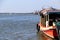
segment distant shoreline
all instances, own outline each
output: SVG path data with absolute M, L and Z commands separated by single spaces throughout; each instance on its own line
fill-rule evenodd
M 11 16 L 19 16 L 30 15 L 35 15 L 32 13 L 0 13 L 0 16 L 8 16 L 6 17 Z
M 15 13 L 4 13 L 7 14 L 17 14 Z M 23 13 L 24 14 L 34 14 L 32 13 Z M 3 12 L 2 14 L 4 14 Z M 18 14 L 19 14 L 19 13 L 18 12 Z M 21 14 L 22 14 L 22 13 L 21 13 Z
M 5 16 L 9 17 L 7 16 L 23 16 L 26 15 L 24 16 L 28 15 L 30 16 L 31 15 L 36 15 L 38 14 L 30 13 L 0 13 L 0 17 L 3 16 L 4 17 Z
M 1 14 L 34 14 L 32 13 L 0 13 Z

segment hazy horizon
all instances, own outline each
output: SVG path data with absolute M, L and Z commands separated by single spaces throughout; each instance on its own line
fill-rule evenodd
M 37 11 L 35 10 L 40 11 L 42 8 L 51 7 L 55 8 L 60 9 L 60 0 L 0 0 L 0 13 L 29 13 Z

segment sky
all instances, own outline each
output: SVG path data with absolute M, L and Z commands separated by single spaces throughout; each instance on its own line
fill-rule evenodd
M 43 8 L 53 7 L 54 8 L 60 9 L 60 0 L 0 0 L 0 13 L 26 13 L 33 12 L 37 10 L 38 11 L 42 9 Z

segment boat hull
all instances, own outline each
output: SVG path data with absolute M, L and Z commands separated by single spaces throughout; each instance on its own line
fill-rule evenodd
M 56 29 L 50 29 L 52 30 L 48 30 L 42 31 L 45 35 L 51 38 L 55 38 L 58 37 L 58 33 L 57 33 Z
M 56 29 L 52 29 L 44 30 L 43 28 L 45 28 L 45 26 L 44 26 L 40 23 L 39 22 L 38 26 L 40 29 L 40 30 L 42 33 L 43 34 L 51 38 L 58 38 L 58 31 Z M 43 29 L 42 31 L 41 28 L 42 26 L 42 30 Z

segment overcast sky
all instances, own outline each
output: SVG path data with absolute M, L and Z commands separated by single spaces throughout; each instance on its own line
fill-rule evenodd
M 2 12 L 9 13 L 7 12 L 12 13 L 12 12 L 17 13 L 21 13 L 34 12 L 36 10 L 41 10 L 43 8 L 48 7 L 52 7 L 60 9 L 60 0 L 0 0 L 0 12 Z

